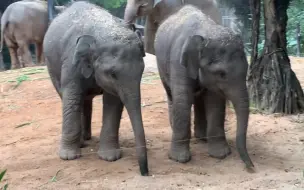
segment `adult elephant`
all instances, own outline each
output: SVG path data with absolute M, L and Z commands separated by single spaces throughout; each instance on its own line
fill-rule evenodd
M 37 64 L 42 64 L 44 61 L 44 57 L 42 51 L 42 45 L 44 36 L 48 27 L 47 2 L 40 0 L 25 0 L 11 3 L 4 12 L 1 18 L 1 46 L 0 51 L 2 51 L 4 40 L 8 48 L 11 59 L 11 68 L 13 69 L 21 67 L 17 54 L 18 48 L 23 60 L 23 67 L 28 64 L 32 64 L 31 54 L 28 48 L 29 44 L 33 43 L 35 44 L 36 56 Z M 61 7 L 58 8 L 61 10 Z
M 144 33 L 145 37 L 145 51 L 149 53 L 154 55 L 155 53 L 154 45 L 155 35 L 160 23 L 167 17 L 173 13 L 177 10 L 183 5 L 187 4 L 191 4 L 201 9 L 204 13 L 208 15 L 217 23 L 221 23 L 221 15 L 219 10 L 217 6 L 216 0 L 128 0 L 127 5 L 125 10 L 124 19 L 127 23 L 133 23 L 136 19 L 138 17 L 142 16 L 146 16 L 145 29 Z

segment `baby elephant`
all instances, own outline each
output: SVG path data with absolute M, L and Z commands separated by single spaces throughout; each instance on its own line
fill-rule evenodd
M 137 153 L 141 175 L 145 176 L 148 175 L 148 166 L 146 144 L 141 111 L 141 102 L 140 85 L 144 67 L 144 62 L 143 58 L 145 55 L 143 47 L 143 43 L 137 33 L 130 29 L 119 19 L 113 16 L 104 9 L 84 1 L 80 1 L 74 3 L 52 21 L 45 36 L 43 44 L 47 67 L 53 84 L 62 100 L 62 112 L 63 116 L 62 133 L 59 155 L 61 159 L 70 160 L 78 158 L 81 153 L 80 149 L 82 139 L 89 140 L 91 136 L 92 98 L 97 95 L 103 94 L 103 124 L 100 136 L 100 145 L 98 153 L 99 157 L 108 161 L 114 161 L 121 158 L 118 133 L 123 107 L 125 106 L 129 114 L 135 136 Z
M 191 137 L 190 123 L 191 119 L 191 107 L 194 103 L 195 119 L 195 136 L 202 139 L 208 139 L 208 151 L 211 156 L 218 158 L 225 158 L 231 151 L 226 140 L 224 128 L 225 112 L 225 102 L 226 98 L 232 101 L 237 117 L 237 125 L 236 146 L 241 158 L 249 168 L 254 166 L 247 152 L 246 143 L 246 139 L 249 111 L 248 94 L 246 84 L 246 76 L 248 65 L 243 48 L 243 44 L 241 38 L 233 33 L 230 29 L 217 24 L 202 12 L 202 11 L 191 5 L 186 5 L 174 14 L 167 18 L 160 26 L 156 34 L 155 46 L 158 68 L 162 82 L 167 94 L 170 119 L 171 126 L 173 131 L 171 147 L 169 158 L 179 162 L 187 162 L 192 158 L 189 149 L 189 140 Z

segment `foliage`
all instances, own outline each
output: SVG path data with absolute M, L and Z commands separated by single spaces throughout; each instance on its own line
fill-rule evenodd
M 288 16 L 287 33 L 286 32 L 287 38 L 287 47 L 289 54 L 295 55 L 297 51 L 296 31 L 297 23 L 301 24 L 300 25 L 300 29 L 302 36 L 301 42 L 300 43 L 302 52 L 300 53 L 303 53 L 304 43 L 304 38 L 303 34 L 304 30 L 304 0 L 292 0 L 291 4 L 288 10 L 287 11 Z
M 4 170 L 0 173 L 0 182 L 1 182 L 7 170 L 6 169 Z M 6 190 L 8 186 L 8 184 L 5 184 L 2 188 L 2 190 Z
M 304 42 L 304 38 L 303 34 L 304 30 L 304 0 L 292 0 L 290 5 L 287 11 L 288 16 L 287 29 L 286 33 L 287 39 L 287 46 L 288 54 L 291 55 L 296 55 L 297 49 L 296 31 L 297 23 L 300 23 L 300 28 L 302 36 L 301 43 L 301 52 L 303 55 Z M 258 47 L 259 55 L 262 51 L 264 46 L 265 39 L 264 24 L 264 18 L 263 1 L 261 1 L 261 11 L 260 30 L 260 34 Z
M 92 0 L 89 2 L 95 3 L 102 6 L 106 9 L 113 9 L 120 8 L 125 2 L 126 4 L 126 0 Z

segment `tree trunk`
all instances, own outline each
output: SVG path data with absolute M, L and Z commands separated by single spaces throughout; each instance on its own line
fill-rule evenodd
M 286 28 L 288 16 L 286 12 L 289 4 L 289 0 L 282 1 L 278 0 L 264 0 L 265 35 L 265 43 L 262 55 L 251 65 L 248 80 L 249 91 L 252 102 L 258 109 L 266 111 L 270 113 L 279 113 L 292 114 L 302 112 L 304 109 L 304 95 L 300 84 L 295 74 L 292 70 L 286 48 Z
M 260 11 L 261 1 L 259 0 L 250 0 L 250 6 L 252 17 L 252 40 L 251 38 L 252 46 L 251 59 L 250 63 L 250 67 L 257 61 L 258 53 L 259 32 L 260 18 Z

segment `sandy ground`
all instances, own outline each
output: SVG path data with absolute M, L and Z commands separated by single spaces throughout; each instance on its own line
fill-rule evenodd
M 151 177 L 144 177 L 140 176 L 135 153 L 133 131 L 126 111 L 124 111 L 120 131 L 120 144 L 124 155 L 120 160 L 113 162 L 108 162 L 98 159 L 97 153 L 102 114 L 101 96 L 94 99 L 93 121 L 92 125 L 93 139 L 89 141 L 89 146 L 81 150 L 83 155 L 80 159 L 69 161 L 62 161 L 57 154 L 61 131 L 61 103 L 50 81 L 45 67 L 33 67 L 0 73 L 0 128 L 1 132 L 0 145 L 0 169 L 8 169 L 3 181 L 0 186 L 9 183 L 9 189 L 105 189 L 149 189 L 153 190 L 176 189 L 218 189 L 241 190 L 276 189 L 297 190 L 304 189 L 304 125 L 304 114 L 290 116 L 251 114 L 248 132 L 248 149 L 251 157 L 256 167 L 256 173 L 248 173 L 238 155 L 235 148 L 235 139 L 236 121 L 233 109 L 227 108 L 226 127 L 228 139 L 232 149 L 232 155 L 223 160 L 214 159 L 207 155 L 207 145 L 195 139 L 191 140 L 192 160 L 186 164 L 177 163 L 168 159 L 167 153 L 170 146 L 171 130 L 168 121 L 167 105 L 164 98 L 164 90 L 156 73 L 155 58 L 147 53 L 146 62 L 146 73 L 143 79 L 142 88 L 142 104 L 143 118 L 148 146 L 148 158 Z M 304 59 L 292 59 L 292 66 L 304 86 Z

